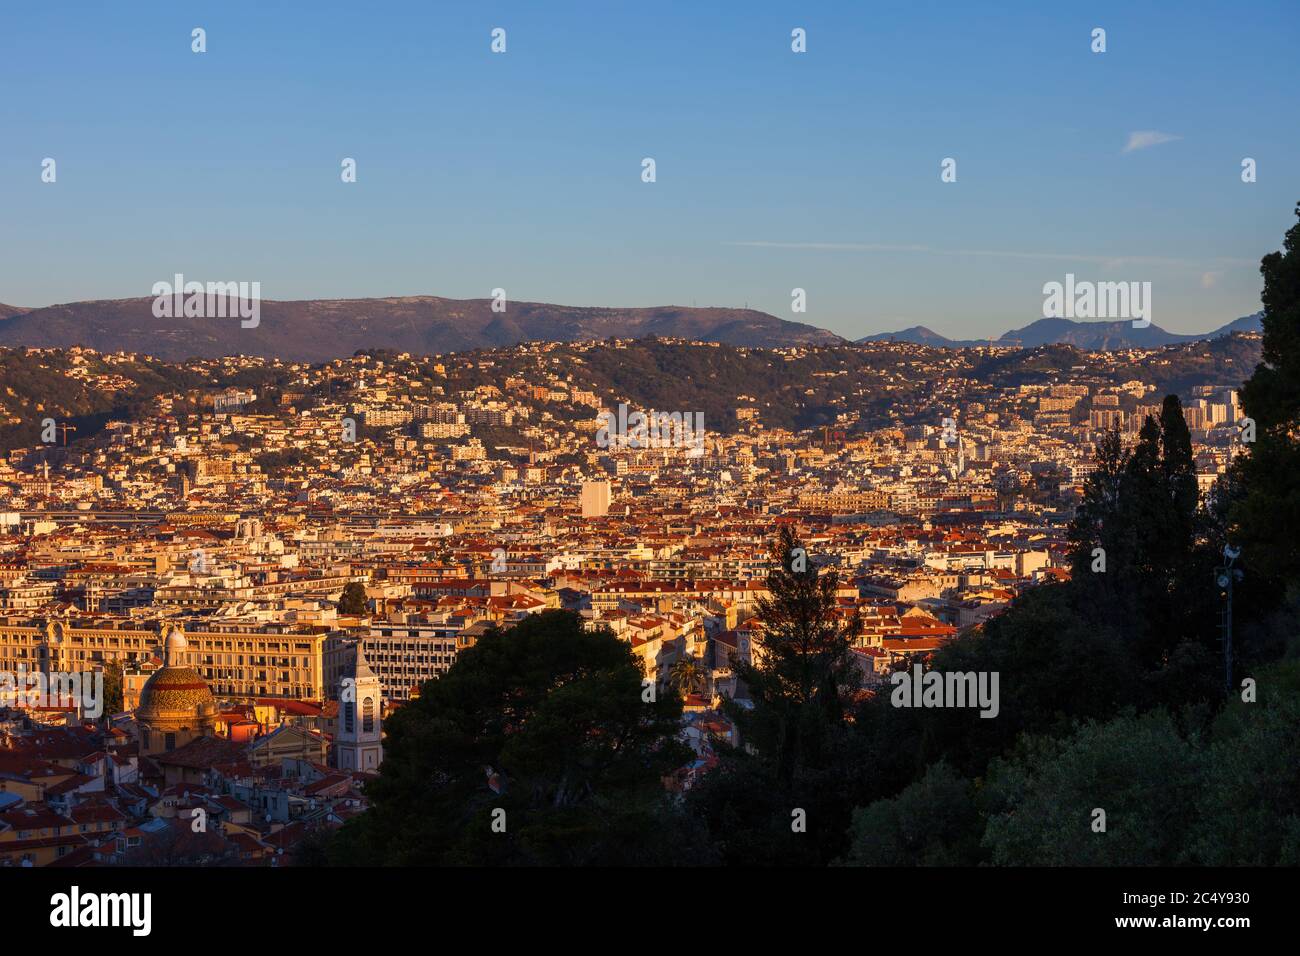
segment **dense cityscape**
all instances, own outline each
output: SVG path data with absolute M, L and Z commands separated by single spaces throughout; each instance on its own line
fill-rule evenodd
M 992 946 L 1172 929 L 1219 939 L 1292 923 L 1285 874 L 1300 863 L 1300 142 L 1294 77 L 1300 10 L 1295 1 L 1065 4 L 623 3 L 85 2 L 0 6 L 0 558 L 0 904 L 15 940 L 59 947 L 157 939 L 165 946 L 374 948 L 464 936 L 491 947 L 535 946 L 542 933 L 591 944 L 690 925 L 737 947 L 772 946 L 772 928 L 850 945 Z
M 367 808 L 366 784 L 383 765 L 383 724 L 481 637 L 549 610 L 567 610 L 629 645 L 656 688 L 681 692 L 680 736 L 691 748 L 669 785 L 684 792 L 716 765 L 715 742 L 740 743 L 722 701 L 746 701 L 733 664 L 761 658 L 771 536 L 782 526 L 796 530 L 814 568 L 837 571 L 836 614 L 855 620 L 851 657 L 868 689 L 994 617 L 1029 588 L 1070 577 L 1068 529 L 1103 436 L 1114 431 L 1131 445 L 1147 416 L 1160 416 L 1159 375 L 1181 375 L 1199 493 L 1208 494 L 1242 446 L 1243 416 L 1234 375 L 1259 349 L 1258 333 L 1146 351 L 940 350 L 903 343 L 761 351 L 658 339 L 570 345 L 542 343 L 457 355 L 364 354 L 315 366 L 238 358 L 177 364 L 198 386 L 159 391 L 130 418 L 44 419 L 45 441 L 10 448 L 0 467 L 0 670 L 12 675 L 0 729 L 0 863 L 21 866 L 151 863 L 284 864 L 311 833 L 335 828 Z M 640 361 L 695 361 L 699 378 L 755 361 L 776 371 L 747 394 L 713 396 L 708 411 L 657 412 L 591 369 L 629 355 Z M 120 399 L 139 385 L 118 371 L 154 362 L 144 355 L 73 350 L 20 350 L 5 357 L 66 380 L 68 390 Z M 48 409 L 10 386 L 2 407 L 9 426 L 35 421 Z M 74 694 L 46 676 L 91 673 L 108 691 Z M 828 420 L 818 428 L 772 425 L 810 408 Z M 866 400 L 895 393 L 886 410 Z

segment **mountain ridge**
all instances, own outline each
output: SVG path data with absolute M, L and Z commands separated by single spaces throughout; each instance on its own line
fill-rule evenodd
M 1017 329 L 1012 329 L 991 342 L 995 345 L 1030 347 L 1066 344 L 1092 351 L 1103 351 L 1130 348 L 1154 348 L 1166 345 L 1212 339 L 1235 332 L 1261 331 L 1262 310 L 1234 320 L 1204 334 L 1170 333 L 1154 323 L 1144 328 L 1134 328 L 1131 321 L 1079 321 L 1062 318 L 1043 318 Z M 919 324 L 896 332 L 878 333 L 853 340 L 859 344 L 874 341 L 893 341 L 947 348 L 987 346 L 990 339 L 953 340 Z
M 369 348 L 418 353 L 441 353 L 507 346 L 530 340 L 561 342 L 657 336 L 748 346 L 783 346 L 845 343 L 843 337 L 807 324 L 787 321 L 753 309 L 670 306 L 628 308 L 568 306 L 529 302 L 507 302 L 505 312 L 493 312 L 491 299 L 456 300 L 433 295 L 355 299 L 261 300 L 258 326 L 244 329 L 239 318 L 154 317 L 152 297 L 74 302 L 0 315 L 0 347 L 86 347 L 98 350 L 146 353 L 170 361 L 241 354 L 293 361 L 329 361 Z
M 640 307 L 570 306 L 531 302 L 507 302 L 505 312 L 492 311 L 492 300 L 419 296 L 261 301 L 258 326 L 244 329 L 239 318 L 153 317 L 154 297 L 87 300 L 30 308 L 0 304 L 0 347 L 83 347 L 108 352 L 121 351 L 148 354 L 169 361 L 240 354 L 292 361 L 323 362 L 371 349 L 433 354 L 509 346 L 527 341 L 570 342 L 654 336 L 750 347 L 780 347 L 847 344 L 848 340 L 827 330 L 748 308 L 664 306 Z M 1066 344 L 1089 350 L 1148 348 L 1215 338 L 1232 332 L 1259 330 L 1261 313 L 1253 313 L 1202 335 L 1171 333 L 1156 325 L 1134 330 L 1131 322 L 1041 319 L 1003 334 L 993 343 L 1026 347 Z M 908 342 L 942 349 L 987 345 L 988 339 L 953 340 L 921 325 L 865 336 L 854 342 Z

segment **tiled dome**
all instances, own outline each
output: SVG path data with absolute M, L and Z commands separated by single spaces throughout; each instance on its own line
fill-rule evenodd
M 144 720 L 175 716 L 179 712 L 193 713 L 197 716 L 202 705 L 214 703 L 214 698 L 208 685 L 201 675 L 192 668 L 181 666 L 166 666 L 155 672 L 142 688 L 137 716 Z

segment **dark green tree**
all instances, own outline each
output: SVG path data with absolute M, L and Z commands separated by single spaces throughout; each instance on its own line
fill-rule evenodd
M 1270 253 L 1260 262 L 1263 279 L 1263 358 L 1241 390 L 1244 412 L 1255 423 L 1255 443 L 1245 445 L 1247 453 L 1239 462 L 1244 493 L 1231 510 L 1242 550 L 1241 562 L 1251 574 L 1258 574 L 1275 581 L 1274 592 L 1300 586 L 1300 451 L 1300 221 L 1286 232 L 1283 252 Z M 1295 212 L 1300 218 L 1300 203 Z
M 820 573 L 788 525 L 782 528 L 772 552 L 772 567 L 766 580 L 769 595 L 756 604 L 762 633 L 752 663 L 738 663 L 734 669 L 749 691 L 753 708 L 731 707 L 742 737 L 752 747 L 772 759 L 777 778 L 789 785 L 805 767 L 823 760 L 830 729 L 842 726 L 862 677 L 851 659 L 851 649 L 862 624 L 856 610 L 846 616 L 841 611 L 836 594 L 839 582 L 836 572 Z
M 846 862 L 851 865 L 874 866 L 939 866 L 976 865 L 985 858 L 980 843 L 984 830 L 984 821 L 978 809 L 974 784 L 954 772 L 946 762 L 940 761 L 930 767 L 922 779 L 910 785 L 894 798 L 879 800 L 855 812 L 851 834 L 852 846 Z
M 1192 842 L 1198 862 L 1208 865 L 1300 865 L 1300 735 L 1295 734 L 1300 722 L 1300 659 L 1290 659 L 1259 670 L 1256 681 L 1256 700 L 1247 703 L 1236 695 L 1214 723 L 1207 756 L 1208 769 L 1198 797 L 1200 812 Z
M 720 763 L 691 794 L 692 804 L 706 822 L 726 862 L 752 864 L 824 864 L 844 854 L 851 809 L 861 802 L 869 775 L 848 719 L 856 708 L 862 678 L 850 651 L 861 625 L 856 611 L 841 608 L 837 599 L 838 574 L 820 572 L 789 526 L 782 528 L 772 547 L 772 566 L 766 582 L 771 597 L 759 601 L 756 614 L 762 630 L 751 663 L 737 663 L 735 670 L 746 697 L 723 704 L 738 728 L 741 749 L 720 749 Z
M 103 691 L 104 698 L 103 709 L 105 715 L 123 712 L 124 707 L 123 680 L 123 664 L 119 661 L 111 661 L 106 663 L 103 669 L 103 678 L 104 682 Z
M 1086 482 L 1084 498 L 1070 527 L 1072 580 L 1069 586 L 1081 619 L 1112 629 L 1123 637 L 1138 666 L 1142 668 L 1158 702 L 1176 705 L 1215 694 L 1213 679 L 1216 611 L 1210 583 L 1215 557 L 1212 522 L 1200 505 L 1190 436 L 1177 395 L 1167 395 L 1158 418 L 1148 416 L 1132 449 L 1126 453 L 1117 433 L 1111 432 L 1099 444 L 1097 469 Z
M 956 639 L 935 653 L 929 667 L 935 671 L 997 675 L 998 716 L 985 719 L 973 708 L 896 709 L 896 720 L 914 723 L 920 770 L 943 758 L 958 772 L 972 779 L 985 775 L 990 760 L 1010 749 L 1021 734 L 1061 735 L 1068 732 L 1076 720 L 1108 718 L 1124 706 L 1150 703 L 1142 672 L 1122 634 L 1113 627 L 1080 614 L 1068 585 L 1042 585 L 1025 594 L 1005 613 L 987 622 L 982 629 Z M 890 706 L 890 695 L 883 691 L 872 704 L 878 707 Z M 886 737 L 875 744 L 878 751 L 890 746 Z
M 1125 589 L 1123 575 L 1109 573 L 1109 569 L 1132 566 L 1137 546 L 1134 530 L 1119 519 L 1130 455 L 1125 451 L 1118 429 L 1112 429 L 1103 435 L 1097 446 L 1095 469 L 1085 482 L 1083 497 L 1070 526 L 1071 558 L 1071 589 L 1079 595 L 1084 603 L 1094 608 L 1095 618 L 1115 628 L 1135 612 L 1135 595 Z
M 367 609 L 367 600 L 365 587 L 362 583 L 354 581 L 346 584 L 343 589 L 338 605 L 338 609 L 340 613 L 351 615 L 360 615 L 365 613 Z
M 1192 862 L 1187 844 L 1196 821 L 1196 800 L 1204 771 L 1202 754 L 1195 739 L 1187 739 L 1166 712 L 1157 710 L 1141 716 L 1130 713 L 1104 723 L 1086 723 L 1065 738 L 1025 737 L 1010 756 L 993 762 L 982 798 L 988 817 L 983 843 L 996 865 L 1102 865 L 1119 866 L 1174 865 Z
M 446 674 L 424 685 L 419 697 L 398 710 L 387 723 L 386 751 L 379 777 L 366 788 L 372 807 L 342 828 L 328 851 L 332 862 L 366 864 L 626 865 L 693 861 L 700 846 L 665 788 L 665 781 L 691 758 L 690 749 L 678 741 L 681 704 L 675 694 L 651 693 L 643 685 L 643 668 L 629 646 L 606 630 L 587 631 L 576 614 L 548 610 L 505 631 L 493 630 L 461 654 Z

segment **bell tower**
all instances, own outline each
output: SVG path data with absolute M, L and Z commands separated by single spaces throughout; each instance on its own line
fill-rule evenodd
M 364 656 L 363 641 L 359 640 L 356 647 L 356 657 L 353 675 L 342 679 L 340 688 L 339 725 L 335 740 L 335 762 L 338 769 L 347 770 L 377 771 L 383 759 L 381 705 L 382 689 L 380 681 L 370 668 Z

